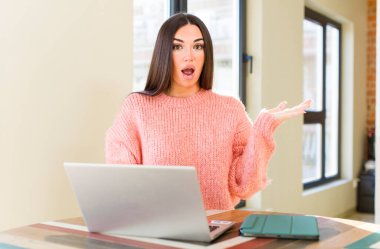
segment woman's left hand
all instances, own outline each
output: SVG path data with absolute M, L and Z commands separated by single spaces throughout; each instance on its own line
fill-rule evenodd
M 267 112 L 272 114 L 280 123 L 289 119 L 296 116 L 303 115 L 307 109 L 311 106 L 311 101 L 312 100 L 308 99 L 297 105 L 289 108 L 287 108 L 287 102 L 285 101 L 281 102 L 278 106 L 272 109 L 267 110 Z

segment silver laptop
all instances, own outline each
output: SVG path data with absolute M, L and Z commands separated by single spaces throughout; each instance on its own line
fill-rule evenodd
M 202 201 L 201 192 L 195 168 L 184 166 L 156 166 L 89 164 L 77 163 L 65 163 L 64 167 L 76 196 L 85 222 L 90 232 L 104 233 L 121 235 L 138 236 L 196 241 L 210 242 L 232 226 L 235 222 L 227 221 L 212 221 L 208 222 Z

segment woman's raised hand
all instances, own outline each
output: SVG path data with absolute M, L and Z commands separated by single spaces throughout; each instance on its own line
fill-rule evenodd
M 296 116 L 303 115 L 307 109 L 311 106 L 311 101 L 312 100 L 308 99 L 297 105 L 289 108 L 287 108 L 287 102 L 285 101 L 281 102 L 278 106 L 272 109 L 266 110 L 265 111 L 272 114 L 279 122 L 282 122 Z

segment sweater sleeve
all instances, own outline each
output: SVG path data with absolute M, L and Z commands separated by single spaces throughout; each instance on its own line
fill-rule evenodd
M 133 113 L 133 103 L 131 100 L 131 95 L 124 100 L 121 110 L 116 117 L 111 127 L 107 130 L 106 134 L 105 143 L 105 151 L 106 163 L 117 164 L 142 164 L 141 145 L 139 133 L 136 125 L 136 121 Z
M 273 117 L 273 115 L 263 110 L 258 115 L 252 126 L 248 118 L 244 109 L 244 114 L 240 115 L 242 117 L 234 137 L 233 148 L 233 160 L 229 175 L 229 187 L 232 195 L 234 195 L 242 199 L 246 199 L 262 189 L 266 186 L 268 181 L 267 176 L 267 167 L 271 156 L 275 148 L 275 144 L 273 136 L 275 130 L 280 123 Z

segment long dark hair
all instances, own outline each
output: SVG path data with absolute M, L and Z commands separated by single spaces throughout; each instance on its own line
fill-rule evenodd
M 155 96 L 167 90 L 171 87 L 172 65 L 172 49 L 174 36 L 178 29 L 188 24 L 196 25 L 200 30 L 203 36 L 204 44 L 205 59 L 201 75 L 200 74 L 199 83 L 201 88 L 208 90 L 212 88 L 213 78 L 213 49 L 211 37 L 207 28 L 203 22 L 197 17 L 193 15 L 185 13 L 179 13 L 172 16 L 164 22 L 159 31 L 157 37 L 153 53 L 148 75 L 144 91 L 139 92 L 148 95 Z

